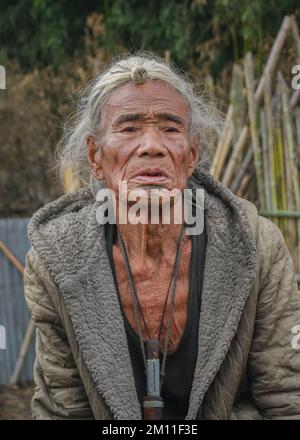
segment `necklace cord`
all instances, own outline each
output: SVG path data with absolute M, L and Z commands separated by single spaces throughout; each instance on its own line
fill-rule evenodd
M 163 354 L 163 360 L 161 370 L 161 381 L 160 385 L 162 390 L 162 387 L 165 375 L 165 368 L 167 352 L 167 349 L 171 332 L 171 324 L 173 316 L 175 300 L 176 286 L 178 276 L 179 266 L 181 254 L 181 245 L 184 235 L 184 228 L 183 226 L 178 243 L 177 251 L 174 263 L 172 276 L 171 279 L 171 283 L 173 279 L 173 283 L 172 296 L 170 308 L 169 318 L 166 331 L 165 346 Z M 168 297 L 169 290 L 167 295 Z
M 165 368 L 168 343 L 169 343 L 171 322 L 173 316 L 176 287 L 181 253 L 181 244 L 184 236 L 185 224 L 181 231 L 177 247 L 176 255 L 174 261 L 173 268 L 168 288 L 163 310 L 160 326 L 158 340 L 160 340 L 163 322 L 170 290 L 173 280 L 172 296 L 170 308 L 170 312 L 166 332 L 165 345 L 163 355 L 163 360 L 160 375 L 161 379 L 160 384 L 160 390 L 162 387 L 165 374 Z M 140 315 L 142 316 L 146 330 L 150 340 L 151 336 L 148 327 L 144 318 L 138 298 L 134 282 L 126 247 L 118 228 L 118 239 L 126 270 L 131 289 L 135 318 L 138 324 L 139 333 L 139 337 L 145 368 L 145 372 L 147 376 L 147 359 L 144 344 L 142 333 Z M 137 312 L 139 307 L 140 314 Z
M 118 230 L 118 238 L 120 245 L 121 250 L 125 264 L 129 281 L 131 287 L 133 303 L 134 308 L 135 318 L 138 324 L 139 330 L 139 338 L 143 357 L 145 369 L 145 373 L 147 372 L 147 368 L 146 355 L 143 339 L 142 337 L 141 322 L 139 314 L 138 315 L 137 305 L 138 305 L 140 309 L 140 305 L 137 299 L 136 289 L 134 284 L 128 257 L 125 246 L 124 242 Z M 141 309 L 140 312 L 143 318 L 144 322 L 145 322 Z M 146 327 L 147 331 L 148 331 L 147 325 Z

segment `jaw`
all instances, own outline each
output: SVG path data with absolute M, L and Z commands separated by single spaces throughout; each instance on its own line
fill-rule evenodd
M 153 185 L 138 186 L 140 187 L 128 188 L 118 193 L 116 202 L 116 207 L 118 211 L 117 217 L 122 219 L 126 218 L 128 223 L 133 225 L 142 224 L 146 227 L 150 227 L 153 225 L 160 225 L 166 227 L 174 224 L 178 224 L 179 219 L 182 224 L 183 206 L 183 192 L 178 188 L 173 188 L 173 190 L 169 190 L 163 186 Z M 132 220 L 132 215 L 134 216 L 135 220 Z M 136 224 L 136 218 L 139 219 Z

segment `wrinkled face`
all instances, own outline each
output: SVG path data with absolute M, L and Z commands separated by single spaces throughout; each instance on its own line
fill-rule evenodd
M 177 90 L 164 81 L 156 80 L 148 80 L 140 85 L 128 83 L 114 90 L 104 105 L 102 111 L 100 125 L 101 138 L 97 139 L 88 138 L 87 142 L 88 150 L 88 159 L 94 176 L 98 179 L 105 179 L 107 187 L 118 193 L 119 180 L 127 181 L 128 190 L 138 189 L 163 188 L 170 190 L 175 188 L 182 189 L 186 188 L 187 181 L 194 169 L 198 158 L 199 150 L 198 138 L 191 139 L 189 134 L 190 124 L 190 108 L 187 102 Z

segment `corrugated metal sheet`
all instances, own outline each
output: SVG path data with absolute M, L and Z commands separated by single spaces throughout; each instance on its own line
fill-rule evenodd
M 13 265 L 0 250 L 0 325 L 4 326 L 6 330 L 6 349 L 0 349 L 0 384 L 7 384 L 12 373 L 18 356 L 26 329 L 30 318 L 30 314 L 25 301 L 23 283 L 23 276 Z M 0 219 L 0 239 L 10 250 L 21 263 L 24 267 L 25 256 L 30 246 L 27 236 L 27 230 L 28 218 L 15 218 L 13 219 Z M 30 348 L 27 354 L 19 380 L 20 382 L 33 379 L 33 364 L 35 356 L 34 346 L 35 342 L 33 337 L 31 343 Z

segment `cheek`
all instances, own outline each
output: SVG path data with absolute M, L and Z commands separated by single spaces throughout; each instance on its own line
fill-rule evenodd
M 183 147 L 178 153 L 174 159 L 174 161 L 176 176 L 177 186 L 181 188 L 182 189 L 186 187 L 187 182 L 189 178 L 190 160 L 190 148 L 189 143 L 188 145 L 184 145 L 184 149 Z
M 181 142 L 176 145 L 177 149 L 176 147 L 175 149 L 173 144 L 173 149 L 170 150 L 172 153 L 174 163 L 176 168 L 180 174 L 185 174 L 189 171 L 188 170 L 190 159 L 190 145 L 186 142 Z
M 102 154 L 101 163 L 103 171 L 104 177 L 107 183 L 112 182 L 119 181 L 122 177 L 123 171 L 125 166 L 128 159 L 128 147 L 124 148 L 123 142 L 119 143 L 110 141 L 111 142 L 106 143 L 102 150 Z

